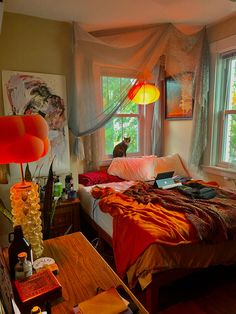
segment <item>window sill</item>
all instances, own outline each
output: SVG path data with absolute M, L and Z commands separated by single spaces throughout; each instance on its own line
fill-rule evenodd
M 213 166 L 203 166 L 203 170 L 208 173 L 220 176 L 231 179 L 236 179 L 236 169 L 234 168 L 228 168 Z

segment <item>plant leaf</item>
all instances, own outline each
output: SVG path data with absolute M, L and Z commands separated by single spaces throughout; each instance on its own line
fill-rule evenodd
M 53 200 L 53 162 L 52 160 L 49 170 L 49 172 L 45 189 L 45 194 L 43 208 L 43 231 L 44 239 L 48 239 L 50 236 L 51 217 Z
M 9 221 L 13 222 L 13 216 L 11 212 L 6 208 L 2 200 L 0 198 L 0 211 Z
M 25 171 L 25 181 L 31 182 L 32 180 L 32 176 L 29 168 L 29 164 L 27 163 Z

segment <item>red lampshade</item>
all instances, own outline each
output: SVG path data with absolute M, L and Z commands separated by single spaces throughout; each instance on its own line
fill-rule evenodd
M 38 115 L 27 115 L 25 116 L 0 116 L 0 164 L 15 163 L 22 163 L 35 161 L 44 156 L 45 156 L 48 151 L 49 147 L 48 132 L 48 126 L 45 120 L 42 116 Z
M 158 88 L 153 84 L 149 84 L 145 82 L 139 82 L 138 80 L 130 90 L 128 94 L 129 99 L 133 101 L 134 103 L 143 105 L 150 104 L 156 101 L 160 96 L 160 92 Z

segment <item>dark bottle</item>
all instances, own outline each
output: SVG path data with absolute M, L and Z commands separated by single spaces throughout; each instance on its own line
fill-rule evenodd
M 22 228 L 20 225 L 18 225 L 14 227 L 14 232 L 9 234 L 9 239 L 10 245 L 8 249 L 10 275 L 12 279 L 15 279 L 15 266 L 18 262 L 18 254 L 21 252 L 26 252 L 27 254 L 27 260 L 31 261 L 31 263 L 33 263 L 32 252 L 31 246 L 25 238 L 24 239 Z M 11 242 L 11 235 L 14 234 L 14 238 Z
M 66 175 L 65 180 L 65 188 L 67 193 L 69 193 L 71 190 L 71 186 L 73 185 L 73 181 L 72 174 L 68 175 Z

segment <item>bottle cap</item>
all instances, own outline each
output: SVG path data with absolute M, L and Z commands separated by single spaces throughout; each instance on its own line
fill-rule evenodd
M 27 253 L 25 252 L 21 252 L 17 255 L 19 259 L 23 259 L 27 257 Z
M 31 311 L 31 314 L 40 314 L 41 313 L 41 309 L 37 306 L 34 306 Z

